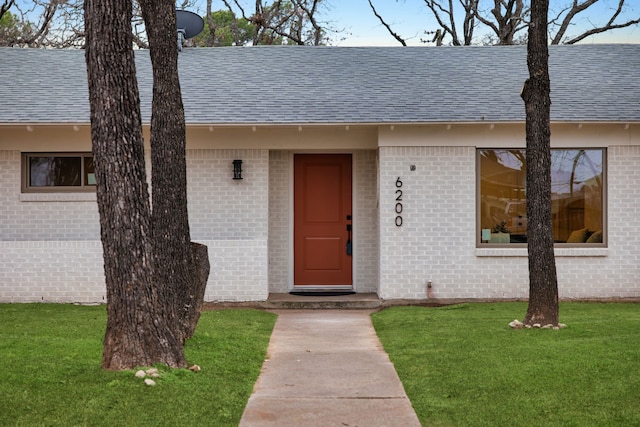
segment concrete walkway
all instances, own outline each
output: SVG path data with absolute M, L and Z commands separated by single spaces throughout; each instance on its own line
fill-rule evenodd
M 265 426 L 368 426 L 421 426 L 393 366 L 375 334 L 370 318 L 371 310 L 282 310 L 276 312 L 279 316 L 270 340 L 267 357 L 241 420 L 240 427 Z

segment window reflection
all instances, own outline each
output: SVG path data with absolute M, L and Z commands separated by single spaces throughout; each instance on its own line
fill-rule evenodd
M 551 182 L 552 190 L 552 217 L 554 240 L 559 243 L 603 243 L 602 235 L 604 226 L 604 190 L 603 185 L 604 149 L 552 149 Z M 527 229 L 525 180 L 526 176 L 526 165 L 525 150 L 517 149 L 496 149 L 492 150 L 479 150 L 480 182 L 480 231 L 482 243 L 525 243 Z
M 96 186 L 95 170 L 95 166 L 93 157 L 84 157 L 84 184 L 90 186 Z
M 34 187 L 55 186 L 81 186 L 81 157 L 30 157 L 30 186 Z
M 23 176 L 22 187 L 22 192 L 48 192 L 69 191 L 73 192 L 94 191 L 96 185 L 94 160 L 91 153 L 23 153 L 22 158 Z

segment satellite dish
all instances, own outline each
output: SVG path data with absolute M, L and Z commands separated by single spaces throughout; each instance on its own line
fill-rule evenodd
M 204 28 L 204 20 L 198 14 L 184 10 L 176 10 L 176 18 L 178 38 L 178 50 L 182 51 L 182 44 L 184 39 L 188 39 L 197 36 Z

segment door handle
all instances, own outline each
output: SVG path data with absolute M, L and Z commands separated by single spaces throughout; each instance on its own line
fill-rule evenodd
M 346 254 L 349 256 L 353 255 L 352 254 L 352 241 L 351 239 L 352 225 L 347 223 L 346 228 L 348 236 L 346 244 Z

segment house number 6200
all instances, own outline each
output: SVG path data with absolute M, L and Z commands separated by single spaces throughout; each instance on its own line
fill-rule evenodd
M 402 199 L 403 193 L 402 189 L 403 183 L 398 176 L 395 183 L 396 188 L 397 188 L 395 192 L 396 196 L 395 201 L 396 199 L 395 210 L 396 215 L 395 220 L 395 224 L 397 227 L 401 227 L 403 223 L 403 219 L 402 215 L 403 209 Z

